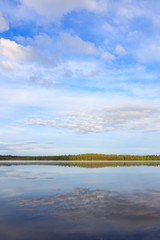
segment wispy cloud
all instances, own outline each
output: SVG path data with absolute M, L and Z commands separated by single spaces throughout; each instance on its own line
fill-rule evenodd
M 41 148 L 53 148 L 53 144 L 54 144 L 53 142 L 41 143 L 34 141 L 28 141 L 24 142 L 0 142 L 0 153 L 2 154 L 6 154 L 8 151 L 8 153 L 13 152 L 11 153 L 20 152 L 18 153 L 24 152 L 22 153 L 26 152 L 26 154 L 31 151 L 35 149 L 36 148 L 37 150 Z
M 57 17 L 61 17 L 61 16 L 70 12 L 74 10 L 81 10 L 85 9 L 89 11 L 99 12 L 100 11 L 101 12 L 105 10 L 107 6 L 106 1 L 102 0 L 101 0 L 98 2 L 95 0 L 76 0 L 78 1 L 70 0 L 56 0 L 54 1 L 50 0 L 44 1 L 32 0 L 22 0 L 21 2 L 26 6 L 36 11 L 40 15 L 48 17 L 49 19 L 53 19 Z
M 0 10 L 0 32 L 3 32 L 9 30 L 9 25 L 7 21 L 3 16 Z

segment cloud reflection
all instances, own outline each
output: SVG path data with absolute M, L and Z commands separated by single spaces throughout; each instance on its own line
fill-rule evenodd
M 85 216 L 94 219 L 110 222 L 114 221 L 122 223 L 122 222 L 136 224 L 145 226 L 147 222 L 160 221 L 160 212 L 159 208 L 160 204 L 160 192 L 152 191 L 148 191 L 142 194 L 138 193 L 131 194 L 116 192 L 100 190 L 78 189 L 71 193 L 58 194 L 41 198 L 33 198 L 19 199 L 19 205 L 25 209 L 30 208 L 35 209 L 40 207 L 49 206 L 47 214 L 52 215 L 54 212 L 54 215 L 67 216 L 75 216 L 84 217 Z
M 158 239 L 160 220 L 160 192 L 156 191 L 146 191 L 142 193 L 138 192 L 132 193 L 98 190 L 92 190 L 85 188 L 79 188 L 72 192 L 50 195 L 43 197 L 23 197 L 6 199 L 5 204 L 8 204 L 9 213 L 7 209 L 5 212 L 5 225 L 7 222 L 8 229 L 13 230 L 14 234 L 11 239 L 19 239 L 18 236 L 24 236 L 23 240 L 28 238 L 40 239 L 54 239 L 58 240 L 73 239 L 97 240 L 108 239 L 129 240 L 152 239 Z M 3 222 L 0 231 L 3 236 L 5 236 L 10 233 L 4 231 L 5 227 Z M 12 219 L 16 219 L 14 225 L 9 221 L 12 214 Z M 0 215 L 3 215 L 3 210 L 0 211 Z M 2 208 L 2 203 L 0 209 Z

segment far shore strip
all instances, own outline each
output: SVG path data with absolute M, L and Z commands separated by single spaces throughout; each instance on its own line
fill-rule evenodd
M 104 161 L 100 160 L 99 161 L 97 160 L 69 160 L 71 161 L 63 160 L 56 160 L 58 161 L 54 160 L 0 160 L 0 163 L 160 163 L 160 160 L 118 160 L 120 161 L 114 160 L 102 160 Z

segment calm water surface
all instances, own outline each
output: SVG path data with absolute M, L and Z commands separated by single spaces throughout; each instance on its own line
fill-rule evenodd
M 39 240 L 43 239 L 46 240 L 50 239 L 55 240 L 108 240 L 112 239 L 129 240 L 137 240 L 141 239 L 150 240 L 156 240 L 160 239 L 160 166 L 154 166 L 111 167 L 95 168 L 89 168 L 58 166 L 30 165 L 19 166 L 0 166 L 0 239 L 5 240 L 11 239 L 16 240 L 26 240 L 30 239 Z

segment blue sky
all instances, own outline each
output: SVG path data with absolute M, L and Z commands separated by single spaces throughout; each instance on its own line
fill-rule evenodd
M 90 152 L 112 154 L 160 154 L 160 71 L 159 67 L 160 61 L 160 2 L 156 0 L 133 0 L 30 0 L 0 0 L 0 106 L 1 110 L 0 123 L 0 154 L 37 155 L 72 154 L 86 153 Z

